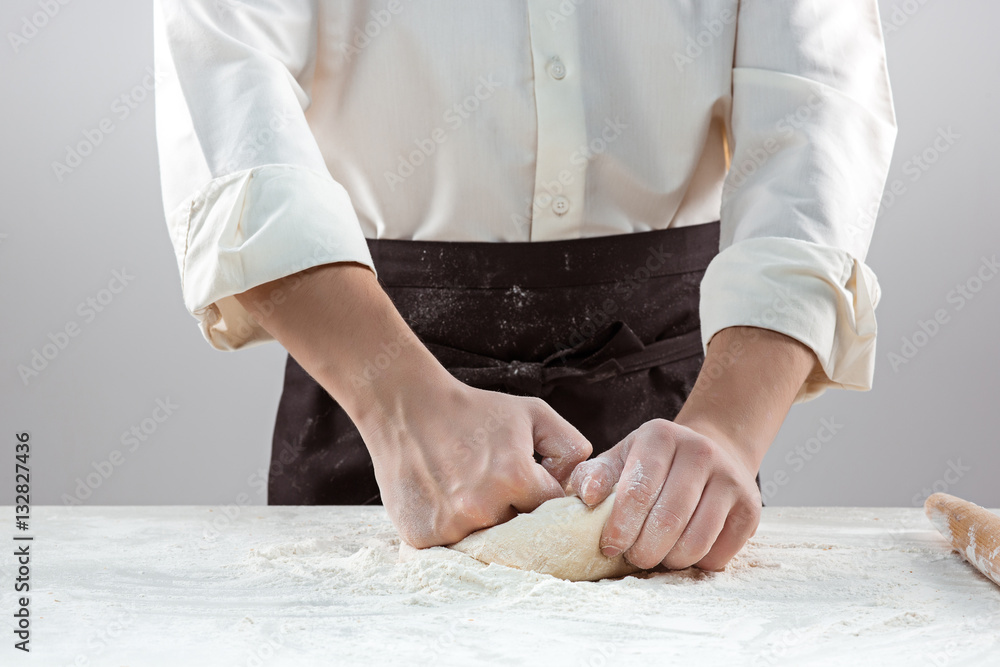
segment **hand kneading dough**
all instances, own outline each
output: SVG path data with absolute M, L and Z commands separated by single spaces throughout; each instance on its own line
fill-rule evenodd
M 530 513 L 524 513 L 505 523 L 473 533 L 450 547 L 486 563 L 495 563 L 518 569 L 535 571 L 571 581 L 595 581 L 599 579 L 624 576 L 640 570 L 625 561 L 622 555 L 612 558 L 603 557 L 599 548 L 599 541 L 605 523 L 610 515 L 615 497 L 614 492 L 594 509 L 590 509 L 576 496 L 558 498 L 546 502 Z

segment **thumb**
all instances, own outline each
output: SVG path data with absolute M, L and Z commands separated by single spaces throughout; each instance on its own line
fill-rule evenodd
M 541 399 L 535 399 L 531 413 L 533 429 L 534 450 L 543 456 L 541 466 L 553 477 L 561 483 L 566 481 L 575 467 L 590 456 L 593 450 L 591 443 L 573 426 Z
M 608 497 L 619 480 L 632 445 L 634 436 L 630 435 L 621 442 L 593 459 L 582 463 L 576 467 L 571 476 L 569 489 L 571 493 L 575 493 L 590 507 L 597 505 Z

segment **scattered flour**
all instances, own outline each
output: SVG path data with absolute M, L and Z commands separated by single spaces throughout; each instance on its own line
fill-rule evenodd
M 861 664 L 925 664 L 939 657 L 950 665 L 990 664 L 1000 650 L 1000 589 L 970 568 L 916 509 L 766 508 L 758 534 L 724 572 L 657 572 L 598 582 L 571 582 L 482 562 L 444 547 L 424 550 L 417 559 L 398 562 L 399 538 L 381 508 L 248 508 L 212 540 L 200 528 L 213 516 L 207 507 L 93 508 L 40 508 L 37 565 L 37 607 L 42 664 L 71 664 L 82 654 L 94 664 L 310 665 L 315 664 L 535 664 L 558 665 L 644 664 L 753 665 L 840 665 L 848 655 Z M 86 648 L 118 613 L 129 631 L 98 653 Z

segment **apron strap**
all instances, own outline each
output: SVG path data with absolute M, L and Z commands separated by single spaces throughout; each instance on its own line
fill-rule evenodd
M 610 324 L 590 338 L 575 346 L 562 349 L 540 362 L 506 361 L 472 353 L 443 345 L 431 343 L 426 345 L 456 378 L 473 386 L 495 388 L 540 397 L 547 395 L 555 385 L 571 383 L 593 383 L 655 367 L 700 354 L 702 350 L 700 330 L 694 330 L 681 335 L 644 345 L 625 323 L 618 321 Z

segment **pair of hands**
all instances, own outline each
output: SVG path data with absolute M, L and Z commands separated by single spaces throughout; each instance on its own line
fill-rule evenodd
M 591 443 L 542 401 L 469 388 L 450 375 L 412 333 L 368 268 L 346 262 L 312 268 L 235 295 L 253 319 L 276 339 L 337 400 L 358 427 L 371 454 L 385 507 L 404 539 L 417 548 L 454 543 L 478 529 L 495 525 L 571 490 L 592 506 L 602 502 L 619 483 L 615 505 L 600 540 L 605 555 L 623 554 L 634 565 L 722 569 L 755 531 L 760 514 L 760 497 L 754 481 L 758 466 L 804 381 L 818 366 L 810 348 L 777 332 L 751 327 L 731 327 L 714 334 L 693 392 L 674 422 L 653 419 L 607 452 L 590 461 Z M 365 368 L 388 348 L 407 351 L 374 376 Z M 544 457 L 540 465 L 533 460 L 535 450 Z
M 673 570 L 693 565 L 710 570 L 722 570 L 757 528 L 761 501 L 755 481 L 756 467 L 730 443 L 663 419 L 647 422 L 611 449 L 590 461 L 591 443 L 543 401 L 485 391 L 448 381 L 444 390 L 376 418 L 358 424 L 371 451 L 384 505 L 403 538 L 417 548 L 454 543 L 476 530 L 507 521 L 519 512 L 529 512 L 547 500 L 563 496 L 565 487 L 591 506 L 601 503 L 618 483 L 618 494 L 599 544 L 607 557 L 622 553 L 634 565 L 648 569 L 662 563 Z M 534 461 L 535 450 L 543 457 L 540 465 Z

